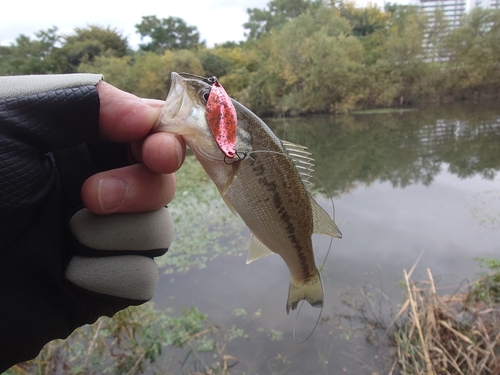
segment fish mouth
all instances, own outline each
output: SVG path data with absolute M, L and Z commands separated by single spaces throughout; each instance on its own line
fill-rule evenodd
M 171 72 L 171 83 L 164 107 L 164 114 L 168 119 L 172 119 L 176 117 L 179 113 L 183 105 L 184 99 L 184 92 L 186 89 L 186 79 L 181 76 L 175 72 Z

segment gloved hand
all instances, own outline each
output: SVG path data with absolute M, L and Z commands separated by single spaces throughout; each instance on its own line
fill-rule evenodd
M 165 205 L 172 199 L 175 189 L 175 178 L 171 173 L 178 169 L 184 158 L 185 146 L 182 139 L 167 133 L 148 134 L 160 113 L 161 101 L 142 100 L 103 82 L 100 75 L 78 75 L 48 76 L 0 77 L 0 373 L 16 363 L 35 357 L 45 343 L 56 338 L 65 338 L 77 327 L 94 321 L 101 315 L 111 316 L 127 306 L 140 304 L 152 298 L 158 279 L 157 266 L 152 258 L 166 253 L 173 236 L 173 221 Z

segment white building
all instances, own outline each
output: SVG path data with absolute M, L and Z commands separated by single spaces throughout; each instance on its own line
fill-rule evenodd
M 427 14 L 432 19 L 433 12 L 440 7 L 444 12 L 444 14 L 450 23 L 450 27 L 454 28 L 458 26 L 462 15 L 469 12 L 476 7 L 480 7 L 486 9 L 491 8 L 496 9 L 500 9 L 500 0 L 411 0 L 410 4 L 413 5 L 419 6 L 421 10 Z
M 444 17 L 448 22 L 448 31 L 442 30 L 439 35 L 444 35 L 449 31 L 459 26 L 461 18 L 464 14 L 469 12 L 473 9 L 479 7 L 486 9 L 491 8 L 496 9 L 500 9 L 500 0 L 411 0 L 410 5 L 415 5 L 419 7 L 421 11 L 427 15 L 428 19 L 428 26 L 430 30 L 434 25 L 434 16 L 436 9 L 442 9 Z M 424 45 L 429 61 L 444 61 L 448 59 L 446 51 L 438 51 L 430 38 L 429 32 L 426 32 L 425 36 Z
M 470 2 L 468 11 L 469 11 L 474 8 L 479 7 L 486 9 L 491 8 L 496 9 L 500 9 L 500 0 L 471 0 Z
M 444 13 L 445 18 L 449 21 L 449 26 L 452 28 L 458 27 L 460 22 L 462 15 L 468 11 L 467 6 L 467 0 L 414 0 L 413 4 L 419 6 L 422 12 L 426 13 L 428 16 L 431 23 L 432 21 L 433 15 L 436 9 L 442 9 Z M 473 1 L 492 1 L 490 0 L 470 0 Z

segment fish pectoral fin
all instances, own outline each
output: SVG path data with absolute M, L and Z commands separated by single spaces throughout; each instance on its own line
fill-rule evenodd
M 292 279 L 290 282 L 289 291 L 286 309 L 288 314 L 290 310 L 296 309 L 299 302 L 305 299 L 312 307 L 323 307 L 324 294 L 322 282 L 320 274 L 317 269 L 315 276 L 310 280 L 302 282 L 294 282 Z
M 229 200 L 225 193 L 226 193 L 227 189 L 225 187 L 224 190 L 219 189 L 219 187 L 217 187 L 217 190 L 219 190 L 220 195 L 224 201 L 224 202 L 229 209 L 230 209 L 234 216 L 239 217 L 238 213 L 231 202 Z
M 236 217 L 239 217 L 239 215 L 238 213 L 227 197 L 219 190 L 220 193 L 226 205 Z
M 266 256 L 269 255 L 273 254 L 273 252 L 261 242 L 252 234 L 250 238 L 249 253 L 246 262 L 246 264 L 250 264 L 254 261 Z
M 310 200 L 313 216 L 313 233 L 323 234 L 338 238 L 342 238 L 342 235 L 339 229 L 335 223 L 325 210 L 317 203 L 315 199 L 310 196 L 309 198 Z
M 227 197 L 226 194 L 228 190 L 232 184 L 237 170 L 237 163 L 233 163 L 233 164 L 232 168 L 225 185 L 223 189 L 218 188 L 220 194 L 224 201 L 226 205 L 236 217 L 240 217 L 238 213 L 232 204 Z
M 224 197 L 228 189 L 229 189 L 233 182 L 235 176 L 238 169 L 239 163 L 235 162 L 231 164 L 233 165 L 232 166 L 231 171 L 228 176 L 228 178 L 224 187 L 222 191 L 219 190 L 222 196 Z

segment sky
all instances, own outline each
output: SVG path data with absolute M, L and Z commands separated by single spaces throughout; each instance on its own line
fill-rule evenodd
M 141 22 L 142 16 L 155 15 L 159 18 L 178 17 L 183 19 L 188 25 L 197 27 L 201 35 L 201 39 L 206 41 L 208 48 L 229 41 L 237 41 L 244 40 L 244 30 L 242 25 L 248 20 L 247 8 L 265 8 L 269 0 L 155 0 L 134 1 L 114 0 L 89 0 L 74 2 L 66 0 L 13 0 L 2 2 L 0 14 L 0 45 L 11 45 L 20 34 L 32 37 L 38 31 L 57 26 L 60 32 L 70 34 L 76 28 L 83 28 L 91 24 L 114 28 L 127 38 L 132 48 L 136 48 L 141 41 L 139 36 L 136 32 L 135 25 Z M 357 0 L 358 5 L 365 6 L 368 0 Z M 409 0 L 394 0 L 392 2 L 407 3 Z M 383 0 L 374 0 L 376 4 L 383 5 Z

